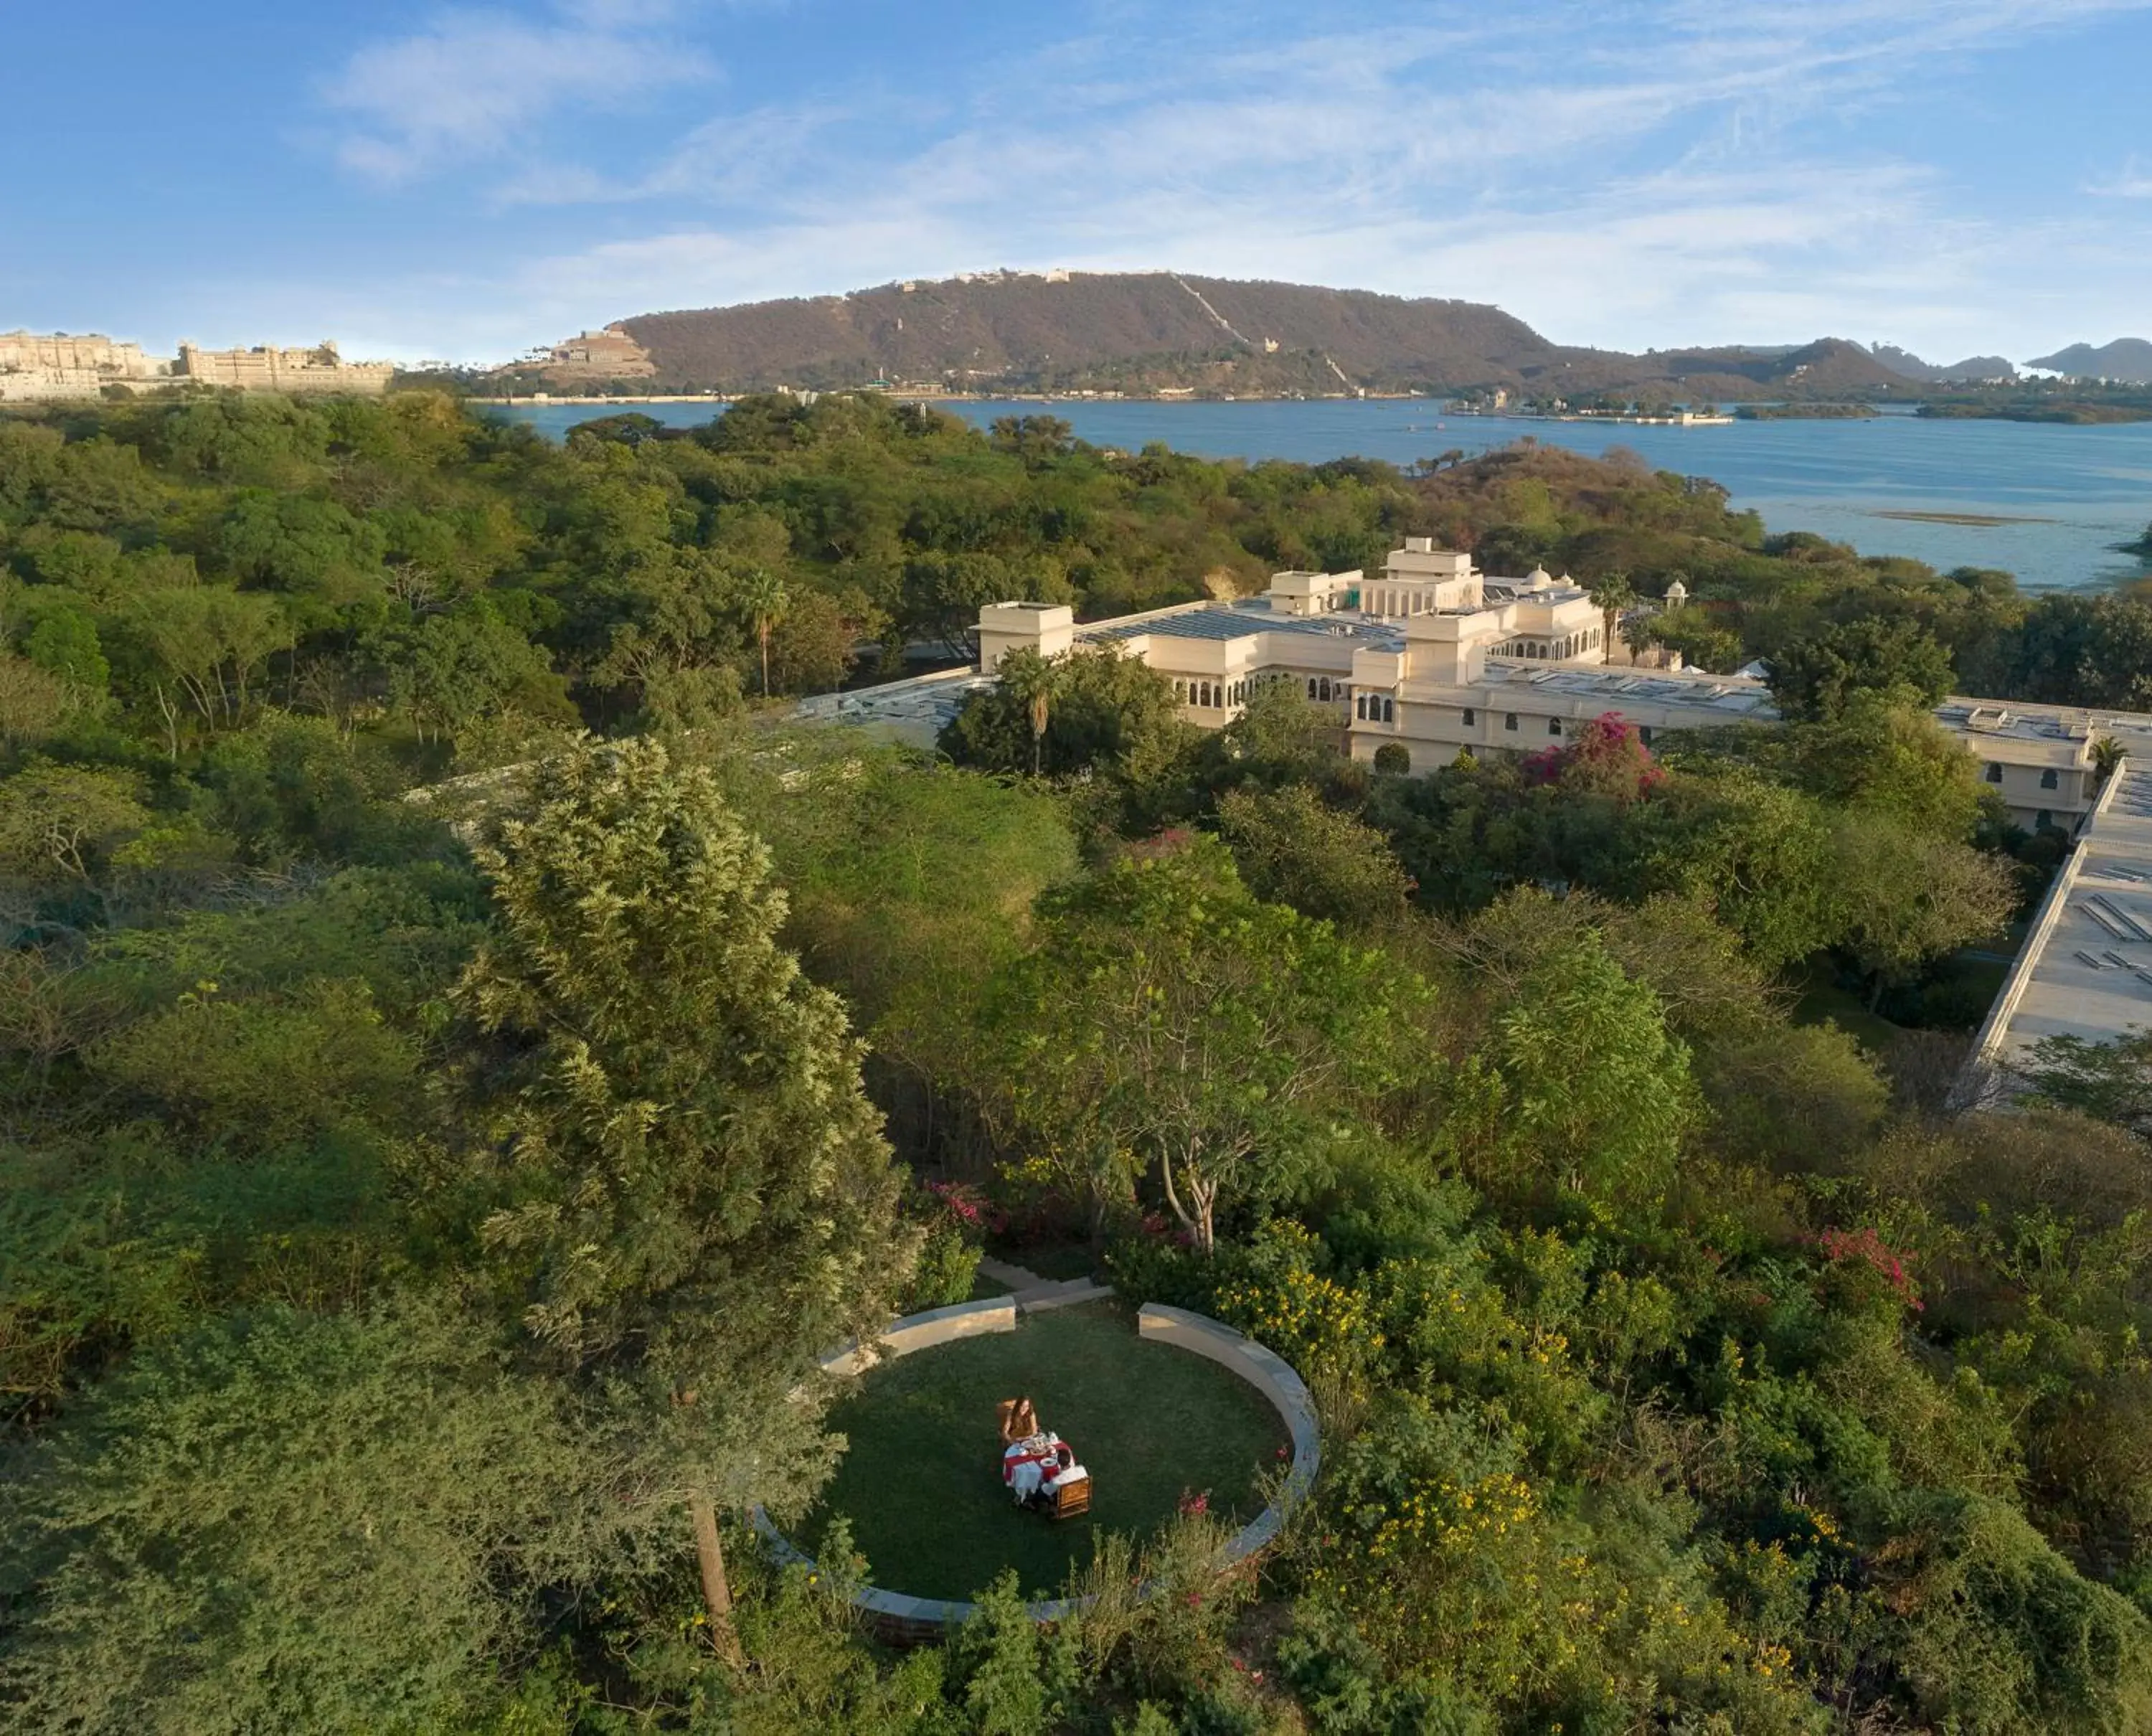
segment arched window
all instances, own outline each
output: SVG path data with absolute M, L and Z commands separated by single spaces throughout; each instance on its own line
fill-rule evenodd
M 1175 683 L 1175 690 L 1176 703 L 1185 704 L 1186 701 L 1186 691 L 1187 684 L 1185 680 L 1176 679 Z
M 1548 731 L 1549 736 L 1558 737 L 1562 734 L 1562 726 L 1560 718 L 1550 718 Z
M 1463 709 L 1462 721 L 1464 727 L 1470 728 L 1475 726 L 1476 718 L 1476 712 L 1474 708 L 1467 707 Z
M 1332 683 L 1327 676 L 1319 678 L 1319 687 L 1318 699 L 1322 702 L 1331 701 L 1333 698 Z
M 1985 774 L 1986 781 L 1991 784 L 2001 784 L 2003 779 L 2002 766 L 1998 763 L 1987 763 Z
M 1383 723 L 1391 723 L 1395 722 L 1393 700 L 1387 698 L 1382 701 Z
M 2055 769 L 2051 768 L 2043 770 L 2040 786 L 2043 789 L 2054 789 L 2059 787 L 2058 772 Z
M 1368 720 L 1368 696 L 1364 694 L 1356 695 L 1355 704 L 1355 713 L 1357 720 L 1364 721 Z
M 1210 684 L 1206 682 L 1200 684 L 1198 704 L 1205 709 L 1210 706 Z
M 1307 697 L 1311 702 L 1317 698 L 1317 683 L 1315 678 L 1308 678 L 1307 681 Z

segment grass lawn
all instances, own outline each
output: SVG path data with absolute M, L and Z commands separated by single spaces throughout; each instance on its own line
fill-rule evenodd
M 1877 1054 L 1887 1054 L 1901 1028 L 1871 1012 L 1860 996 L 1837 985 L 1829 963 L 1817 962 L 1794 975 L 1794 986 L 1799 992 L 1791 1016 L 1796 1023 L 1814 1024 L 1830 1020 Z
M 1117 1303 L 1094 1303 L 1022 1319 L 1016 1332 L 960 1341 L 883 1364 L 835 1408 L 830 1420 L 851 1444 L 818 1510 L 794 1537 L 811 1551 L 830 1513 L 847 1515 L 875 1585 L 916 1596 L 966 1598 L 1013 1566 L 1027 1593 L 1058 1594 L 1071 1566 L 1089 1561 L 1094 1530 L 1145 1535 L 1173 1515 L 1184 1491 L 1208 1491 L 1212 1511 L 1245 1520 L 1261 1509 L 1254 1480 L 1287 1439 L 1282 1422 L 1265 1398 L 1233 1373 L 1195 1355 L 1139 1339 L 1132 1311 Z M 1002 1484 L 993 1405 L 1019 1393 L 1033 1398 L 1043 1424 L 1066 1439 L 1094 1475 L 1094 1507 L 1089 1517 L 1060 1523 L 1018 1509 Z

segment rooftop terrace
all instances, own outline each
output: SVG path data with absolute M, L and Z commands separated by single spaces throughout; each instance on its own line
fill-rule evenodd
M 2043 905 L 1968 1063 L 1957 1095 L 1965 1104 L 2007 1098 L 2018 1088 L 2018 1065 L 2040 1038 L 2068 1034 L 2095 1042 L 2113 1041 L 2136 1026 L 2152 1026 L 2152 772 L 2125 766 L 2107 786 Z
M 1091 642 L 1150 636 L 1226 641 L 1268 632 L 1297 634 L 1329 640 L 1343 639 L 1385 650 L 1402 650 L 1404 642 L 1403 628 L 1348 612 L 1302 617 L 1272 612 L 1256 601 L 1253 605 L 1216 603 L 1186 606 L 1096 623 L 1078 628 L 1079 641 Z

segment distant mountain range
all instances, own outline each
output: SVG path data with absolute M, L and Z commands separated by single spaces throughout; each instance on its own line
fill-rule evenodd
M 1420 390 L 1452 393 L 1486 389 L 1574 399 L 1602 393 L 1691 400 L 1914 397 L 1936 380 L 1997 378 L 2013 371 L 2002 358 L 1976 358 L 1939 368 L 1904 352 L 1830 338 L 1798 347 L 1714 347 L 1632 354 L 1558 344 L 1495 306 L 1266 282 L 1236 282 L 1175 273 L 993 272 L 888 284 L 844 295 L 638 315 L 515 365 L 503 375 L 588 387 L 604 378 L 637 378 L 639 390 L 830 388 L 875 383 L 959 389 L 1266 396 Z
M 2120 338 L 2099 347 L 2079 343 L 2047 357 L 2034 359 L 2029 365 L 2078 377 L 2109 379 L 2139 384 L 2152 384 L 2152 342 L 2136 338 Z
M 1909 379 L 1929 383 L 1984 382 L 2010 379 L 2016 376 L 2016 364 L 2000 356 L 1974 356 L 1948 365 L 1931 363 L 1896 346 L 1878 343 L 1870 346 L 1870 353 L 1892 372 Z

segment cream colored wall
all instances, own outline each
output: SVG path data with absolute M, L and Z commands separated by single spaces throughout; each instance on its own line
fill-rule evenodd
M 1007 602 L 982 608 L 977 626 L 981 673 L 993 673 L 1008 652 L 1021 648 L 1033 649 L 1049 659 L 1067 653 L 1074 643 L 1073 612 L 1070 607 Z

